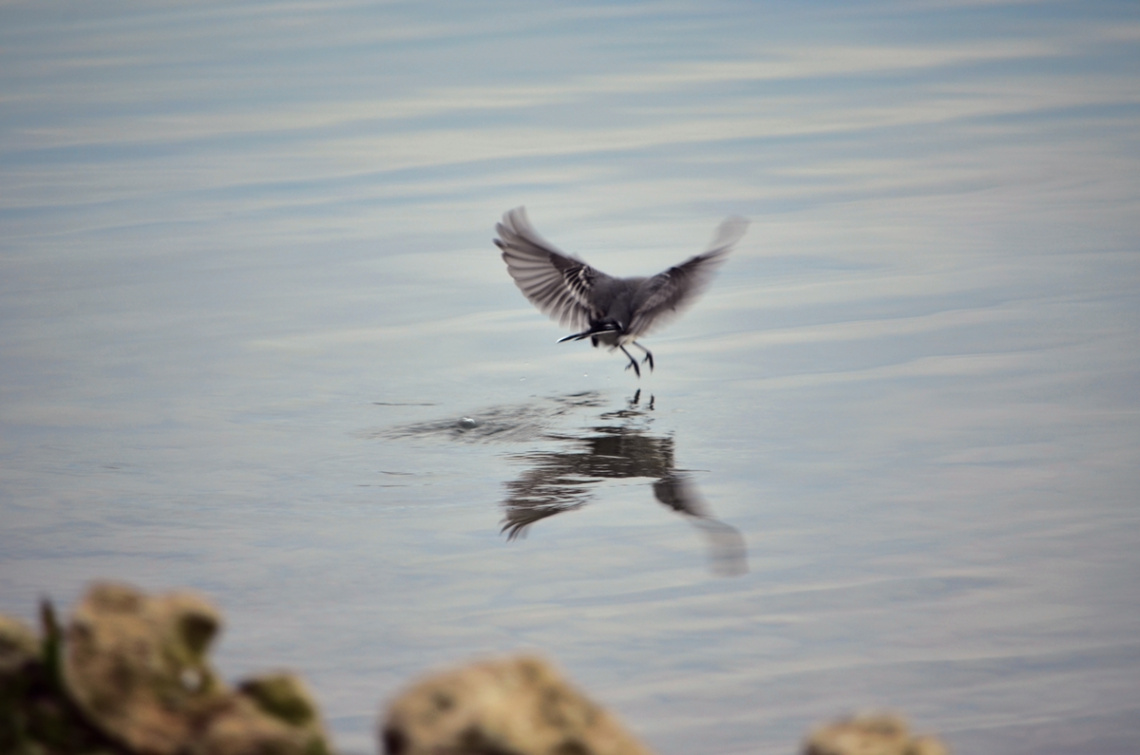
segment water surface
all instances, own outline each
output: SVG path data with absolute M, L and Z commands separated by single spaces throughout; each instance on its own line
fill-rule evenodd
M 67 606 L 95 576 L 208 591 L 229 617 L 216 659 L 227 677 L 291 666 L 312 682 L 340 747 L 365 753 L 379 704 L 420 671 L 487 653 L 540 649 L 661 753 L 789 753 L 813 723 L 864 708 L 896 707 L 962 752 L 1131 753 L 1140 733 L 1140 400 L 1140 76 L 1140 14 L 1132 3 L 638 3 L 535 6 L 521 3 L 9 3 L 0 18 L 0 611 L 31 617 L 41 594 Z M 565 334 L 522 299 L 490 242 L 497 219 L 521 204 L 544 236 L 613 275 L 650 274 L 701 251 L 724 216 L 748 216 L 753 225 L 704 298 L 680 320 L 646 339 L 658 368 L 638 381 L 617 355 L 555 340 Z

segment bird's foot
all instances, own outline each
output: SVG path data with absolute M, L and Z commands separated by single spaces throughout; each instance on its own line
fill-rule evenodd
M 629 360 L 629 363 L 625 369 L 627 370 L 632 367 L 639 379 L 641 374 L 639 366 L 637 362 L 623 345 L 622 346 L 619 342 L 618 347 Z
M 654 359 L 651 351 L 646 348 L 636 341 L 631 341 L 632 345 L 643 351 L 645 355 L 642 361 L 644 363 L 648 363 L 651 372 L 654 368 Z

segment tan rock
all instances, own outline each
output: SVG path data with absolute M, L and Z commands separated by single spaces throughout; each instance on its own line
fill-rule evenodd
M 123 584 L 101 583 L 93 586 L 79 605 L 65 633 L 64 678 L 70 696 L 92 723 L 136 752 L 159 755 L 171 755 L 188 739 L 198 722 L 223 700 L 227 690 L 206 661 L 206 652 L 222 621 L 217 611 L 201 597 L 183 592 L 151 597 Z
M 483 662 L 425 678 L 406 690 L 390 705 L 379 732 L 384 751 L 389 755 L 488 755 L 507 753 L 514 755 L 647 755 L 650 751 L 623 728 L 616 718 L 571 687 L 552 666 L 539 658 L 524 656 Z
M 872 714 L 854 717 L 833 723 L 815 730 L 806 742 L 803 749 L 804 755 L 948 755 L 949 751 L 940 741 L 932 737 L 912 737 L 907 724 L 901 717 L 891 714 Z
M 204 599 L 188 592 L 149 596 L 127 585 L 103 583 L 93 585 L 75 612 L 65 634 L 64 675 L 68 693 L 87 719 L 111 738 L 144 755 L 324 755 L 330 751 L 314 700 L 298 678 L 285 674 L 262 677 L 244 683 L 238 691 L 228 689 L 208 663 L 207 652 L 221 625 L 221 615 Z

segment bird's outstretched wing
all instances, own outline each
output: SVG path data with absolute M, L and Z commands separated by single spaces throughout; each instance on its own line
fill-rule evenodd
M 498 237 L 493 241 L 501 250 L 509 272 L 521 292 L 542 312 L 566 327 L 585 329 L 591 317 L 590 293 L 598 283 L 610 279 L 607 275 L 591 267 L 581 260 L 560 251 L 540 236 L 530 224 L 524 207 L 519 207 L 505 213 L 501 223 L 496 225 Z
M 694 302 L 710 281 L 716 269 L 747 230 L 748 221 L 738 217 L 730 217 L 721 223 L 707 251 L 644 281 L 635 295 L 634 315 L 627 331 L 637 338 L 663 324 Z

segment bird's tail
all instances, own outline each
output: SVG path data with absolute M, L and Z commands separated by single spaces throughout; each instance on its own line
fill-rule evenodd
M 618 324 L 611 322 L 600 322 L 591 324 L 590 328 L 585 331 L 567 336 L 558 340 L 558 343 L 581 340 L 603 333 L 612 332 L 622 332 L 622 328 Z

